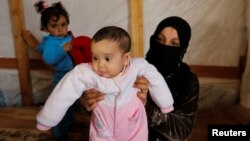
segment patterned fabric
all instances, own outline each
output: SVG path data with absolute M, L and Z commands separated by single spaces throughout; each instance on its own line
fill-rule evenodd
M 0 107 L 4 107 L 7 106 L 5 98 L 3 93 L 0 89 Z
M 5 128 L 0 128 L 0 140 L 3 141 L 54 141 L 54 140 L 50 132 L 41 132 L 34 129 L 21 129 Z

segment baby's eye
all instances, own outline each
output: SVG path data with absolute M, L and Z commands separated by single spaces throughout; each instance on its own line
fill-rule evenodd
M 108 62 L 112 59 L 108 57 L 107 57 L 104 59 Z
M 97 59 L 98 58 L 94 56 L 93 55 L 92 60 L 96 61 Z

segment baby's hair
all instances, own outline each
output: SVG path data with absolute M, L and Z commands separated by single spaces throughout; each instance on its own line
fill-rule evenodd
M 95 42 L 97 42 L 105 39 L 116 42 L 119 44 L 119 48 L 125 53 L 129 52 L 131 47 L 131 39 L 128 33 L 123 29 L 119 27 L 113 26 L 107 26 L 102 28 L 96 32 L 92 39 Z
M 68 13 L 61 3 L 61 2 L 54 3 L 50 6 L 47 5 L 47 2 L 46 2 L 42 0 L 38 1 L 38 2 L 34 4 L 34 6 L 37 12 L 41 14 L 41 30 L 47 29 L 47 25 L 51 17 L 55 17 L 55 19 L 53 20 L 58 21 L 60 17 L 60 16 L 64 16 L 66 18 L 68 25 L 69 23 L 69 17 Z

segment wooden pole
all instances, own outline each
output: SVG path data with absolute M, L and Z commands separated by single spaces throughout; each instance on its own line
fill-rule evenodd
M 142 10 L 143 5 L 142 0 L 130 0 L 130 28 L 131 34 L 130 32 L 132 42 L 132 46 L 131 51 L 134 57 L 143 57 L 144 54 L 143 47 L 144 49 L 143 44 L 143 14 L 142 16 L 143 8 Z
M 247 30 L 247 47 L 245 52 L 246 60 L 242 63 L 244 67 L 243 74 L 241 78 L 241 82 L 240 97 L 240 104 L 245 107 L 250 109 L 250 90 L 249 86 L 250 82 L 250 35 L 250 30 L 248 27 Z M 250 4 L 248 0 L 245 7 L 246 7 L 246 26 L 249 27 L 250 25 Z
M 250 45 L 250 42 L 248 42 L 248 48 L 245 50 L 247 50 L 245 54 L 246 58 L 245 62 L 244 60 L 243 62 L 243 66 L 244 70 L 243 74 L 241 78 L 241 82 L 240 97 L 240 104 L 245 107 L 250 109 L 250 90 L 249 86 L 250 82 L 250 47 L 249 49 Z M 250 32 L 250 31 L 248 28 L 248 36 Z M 248 41 L 250 41 L 250 37 L 248 37 Z M 247 24 L 248 25 L 250 25 L 249 21 Z
M 23 8 L 23 0 L 9 0 L 9 6 L 11 18 L 12 25 L 12 29 L 14 42 L 16 55 L 17 61 L 17 65 L 19 77 L 20 87 L 22 100 L 22 104 L 25 106 L 33 105 L 32 104 L 32 90 L 30 73 L 30 69 L 28 52 L 27 48 L 26 48 L 24 40 L 22 38 L 21 34 L 23 30 L 25 27 L 24 17 Z

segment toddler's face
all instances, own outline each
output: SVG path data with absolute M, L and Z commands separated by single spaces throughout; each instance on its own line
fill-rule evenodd
M 46 31 L 47 29 L 47 33 L 48 32 L 52 35 L 54 36 L 63 37 L 67 36 L 68 32 L 68 23 L 66 19 L 66 17 L 61 15 L 57 21 L 56 20 L 55 18 L 57 17 L 52 16 L 49 20 L 47 27 Z
M 111 78 L 116 76 L 121 72 L 122 72 L 126 64 L 128 63 L 129 59 L 126 52 L 125 54 L 119 49 L 119 45 L 117 42 L 111 41 L 105 39 L 97 42 L 92 41 L 91 47 L 92 55 L 92 67 L 95 72 L 99 75 L 106 78 Z

